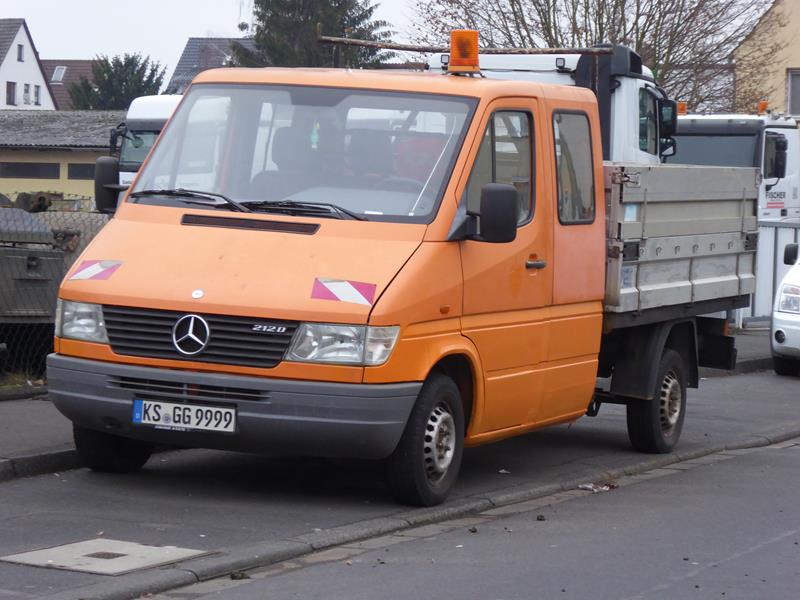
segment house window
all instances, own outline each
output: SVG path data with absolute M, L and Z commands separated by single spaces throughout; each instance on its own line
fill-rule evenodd
M 66 70 L 67 66 L 56 66 L 56 67 L 51 78 L 51 83 L 61 84 L 65 75 Z
M 23 91 L 23 103 L 27 105 L 28 103 L 29 105 L 31 101 L 30 94 L 30 84 L 24 84 Z
M 92 163 L 85 164 L 75 163 L 68 163 L 68 179 L 89 180 L 93 180 L 94 178 L 95 165 Z
M 18 62 L 24 62 L 24 45 L 22 44 L 18 44 L 17 47 L 17 58 Z
M 34 88 L 34 104 L 38 106 L 41 105 L 41 88 L 39 85 L 35 85 Z
M 59 163 L 9 162 L 0 162 L 0 178 L 48 179 L 59 179 L 60 175 L 60 167 Z
M 788 102 L 789 114 L 794 115 L 800 115 L 800 69 L 790 69 L 787 76 L 788 82 Z
M 12 106 L 16 105 L 16 82 L 6 82 L 6 104 Z

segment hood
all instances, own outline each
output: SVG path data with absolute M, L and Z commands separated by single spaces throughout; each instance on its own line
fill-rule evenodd
M 93 303 L 193 312 L 294 320 L 352 323 L 366 323 L 373 304 L 423 240 L 425 225 L 300 218 L 261 214 L 255 215 L 184 210 L 162 207 L 130 207 L 108 223 L 66 275 L 60 294 L 62 298 Z

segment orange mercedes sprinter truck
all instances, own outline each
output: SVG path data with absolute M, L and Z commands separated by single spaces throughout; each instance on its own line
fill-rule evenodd
M 683 426 L 688 388 L 698 386 L 698 366 L 732 368 L 736 354 L 723 319 L 699 316 L 746 305 L 752 289 L 759 176 L 755 169 L 605 162 L 596 89 L 474 76 L 478 56 L 453 56 L 442 74 L 308 69 L 228 69 L 205 71 L 195 79 L 124 199 L 116 206 L 117 165 L 111 157 L 97 162 L 97 204 L 117 213 L 66 275 L 60 290 L 55 350 L 48 360 L 49 391 L 57 408 L 74 422 L 75 446 L 86 465 L 98 471 L 127 472 L 142 468 L 156 444 L 269 453 L 385 459 L 392 488 L 400 500 L 429 506 L 443 501 L 457 479 L 464 449 L 595 414 L 602 402 L 627 404 L 627 428 L 632 445 L 643 452 L 670 452 Z M 614 76 L 641 77 L 641 62 L 632 51 L 588 53 L 599 66 L 614 60 Z M 674 117 L 633 114 L 634 133 L 642 125 L 646 144 L 667 140 Z

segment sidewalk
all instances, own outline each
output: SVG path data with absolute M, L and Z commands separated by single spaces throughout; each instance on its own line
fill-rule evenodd
M 0 401 L 0 481 L 21 477 L 75 468 L 79 463 L 73 446 L 71 425 L 45 397 Z M 737 334 L 738 362 L 735 374 L 752 372 L 771 368 L 769 330 L 746 330 Z M 702 368 L 702 377 L 727 376 L 727 372 Z

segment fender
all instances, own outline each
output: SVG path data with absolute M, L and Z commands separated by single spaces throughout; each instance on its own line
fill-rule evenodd
M 471 341 L 462 335 L 459 330 L 450 327 L 459 327 L 460 319 L 456 318 L 411 326 L 406 333 L 405 337 L 398 341 L 397 346 L 386 364 L 378 367 L 367 367 L 364 371 L 363 383 L 394 383 L 404 381 L 424 381 L 433 369 L 446 358 L 457 355 L 464 356 L 469 363 L 473 378 L 472 414 L 469 418 L 469 431 L 474 431 L 479 424 L 484 412 L 484 392 L 483 369 L 477 349 Z
M 695 319 L 687 318 L 620 330 L 611 333 L 617 337 L 615 346 L 617 350 L 613 358 L 614 370 L 610 391 L 613 396 L 649 400 L 654 398 L 660 360 L 665 348 L 672 348 L 678 351 L 686 362 L 689 387 L 698 387 L 697 333 Z M 609 341 L 605 335 L 601 345 L 601 353 L 615 351 L 604 347 Z

